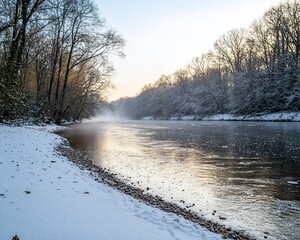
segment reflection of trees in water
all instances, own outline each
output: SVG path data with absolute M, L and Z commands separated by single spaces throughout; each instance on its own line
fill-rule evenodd
M 61 132 L 59 132 L 59 136 L 60 135 L 67 138 L 71 147 L 80 151 L 84 152 L 90 156 L 92 156 L 96 149 L 102 149 L 103 139 L 105 136 L 104 130 L 101 126 L 100 124 L 94 125 L 95 124 L 85 125 L 81 124 L 83 125 L 76 125 L 72 126 Z

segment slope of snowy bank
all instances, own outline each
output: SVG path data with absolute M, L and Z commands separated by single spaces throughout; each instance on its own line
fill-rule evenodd
M 243 115 L 223 114 L 219 114 L 211 115 L 203 117 L 196 115 L 187 115 L 171 117 L 170 120 L 185 120 L 189 121 L 192 120 L 213 121 L 287 121 L 300 122 L 300 112 L 290 112 L 288 113 L 282 112 L 280 113 L 263 114 L 247 115 Z M 156 119 L 152 116 L 148 116 L 141 119 L 142 120 L 154 120 Z
M 205 121 L 214 120 L 221 121 L 219 120 L 230 121 L 292 121 L 299 122 L 300 120 L 300 112 L 293 112 L 291 113 L 279 113 L 263 114 L 259 114 L 251 116 L 247 115 L 243 116 L 228 114 L 218 114 L 202 118 Z
M 172 239 L 222 239 L 219 235 L 210 232 L 174 214 L 166 213 L 145 204 L 94 180 L 88 172 L 79 170 L 77 166 L 73 165 L 64 157 L 58 156 L 53 148 L 63 141 L 61 137 L 49 132 L 47 128 L 33 127 L 12 127 L 0 125 L 0 240 L 11 240 L 13 235 L 17 234 L 21 240 L 54 240 L 71 239 L 132 240 L 136 239 L 149 240 L 161 239 L 165 240 Z

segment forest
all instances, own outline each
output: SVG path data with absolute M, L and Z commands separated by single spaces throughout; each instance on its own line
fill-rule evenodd
M 113 55 L 123 56 L 123 49 L 125 42 L 117 32 L 107 27 L 105 19 L 101 17 L 95 3 L 91 0 L 0 0 L 0 122 L 19 119 L 59 123 L 65 120 L 76 120 L 93 115 L 98 103 L 106 99 L 107 90 L 112 85 L 110 79 L 113 67 L 109 57 Z
M 222 113 L 241 114 L 263 114 L 281 112 L 291 112 L 300 111 L 300 1 L 289 1 L 273 7 L 266 11 L 262 17 L 256 20 L 246 29 L 234 29 L 219 37 L 215 42 L 212 50 L 191 60 L 189 64 L 170 75 L 162 75 L 155 83 L 144 86 L 137 96 L 120 99 L 112 103 L 114 110 L 124 116 L 138 119 L 149 116 L 164 119 L 189 115 L 203 116 Z M 205 32 L 199 33 L 205 37 Z

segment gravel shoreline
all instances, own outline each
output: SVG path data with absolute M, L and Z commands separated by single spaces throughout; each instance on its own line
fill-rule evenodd
M 56 148 L 56 149 L 59 154 L 64 156 L 77 165 L 81 169 L 90 171 L 90 174 L 94 177 L 95 181 L 97 181 L 108 185 L 147 204 L 158 208 L 166 212 L 171 212 L 183 217 L 188 220 L 205 228 L 212 232 L 217 233 L 222 235 L 222 238 L 227 239 L 250 240 L 255 240 L 256 238 L 250 235 L 242 230 L 235 230 L 231 229 L 212 221 L 205 219 L 189 209 L 181 207 L 173 203 L 167 202 L 163 200 L 160 196 L 153 196 L 146 192 L 146 191 L 127 184 L 123 181 L 117 177 L 117 174 L 112 173 L 107 170 L 93 164 L 87 153 L 84 153 L 77 150 L 72 149 L 69 145 L 67 141 L 64 142 Z

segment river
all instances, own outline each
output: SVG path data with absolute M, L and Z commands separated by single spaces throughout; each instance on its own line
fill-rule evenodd
M 95 122 L 73 125 L 66 129 L 65 133 L 72 147 L 86 152 L 96 164 L 111 171 L 128 183 L 146 190 L 152 194 L 161 196 L 166 200 L 188 208 L 208 219 L 238 230 L 245 230 L 259 239 L 300 239 L 300 186 L 288 182 L 300 180 L 300 123 L 282 122 L 260 122 L 174 121 L 107 121 L 105 122 Z

